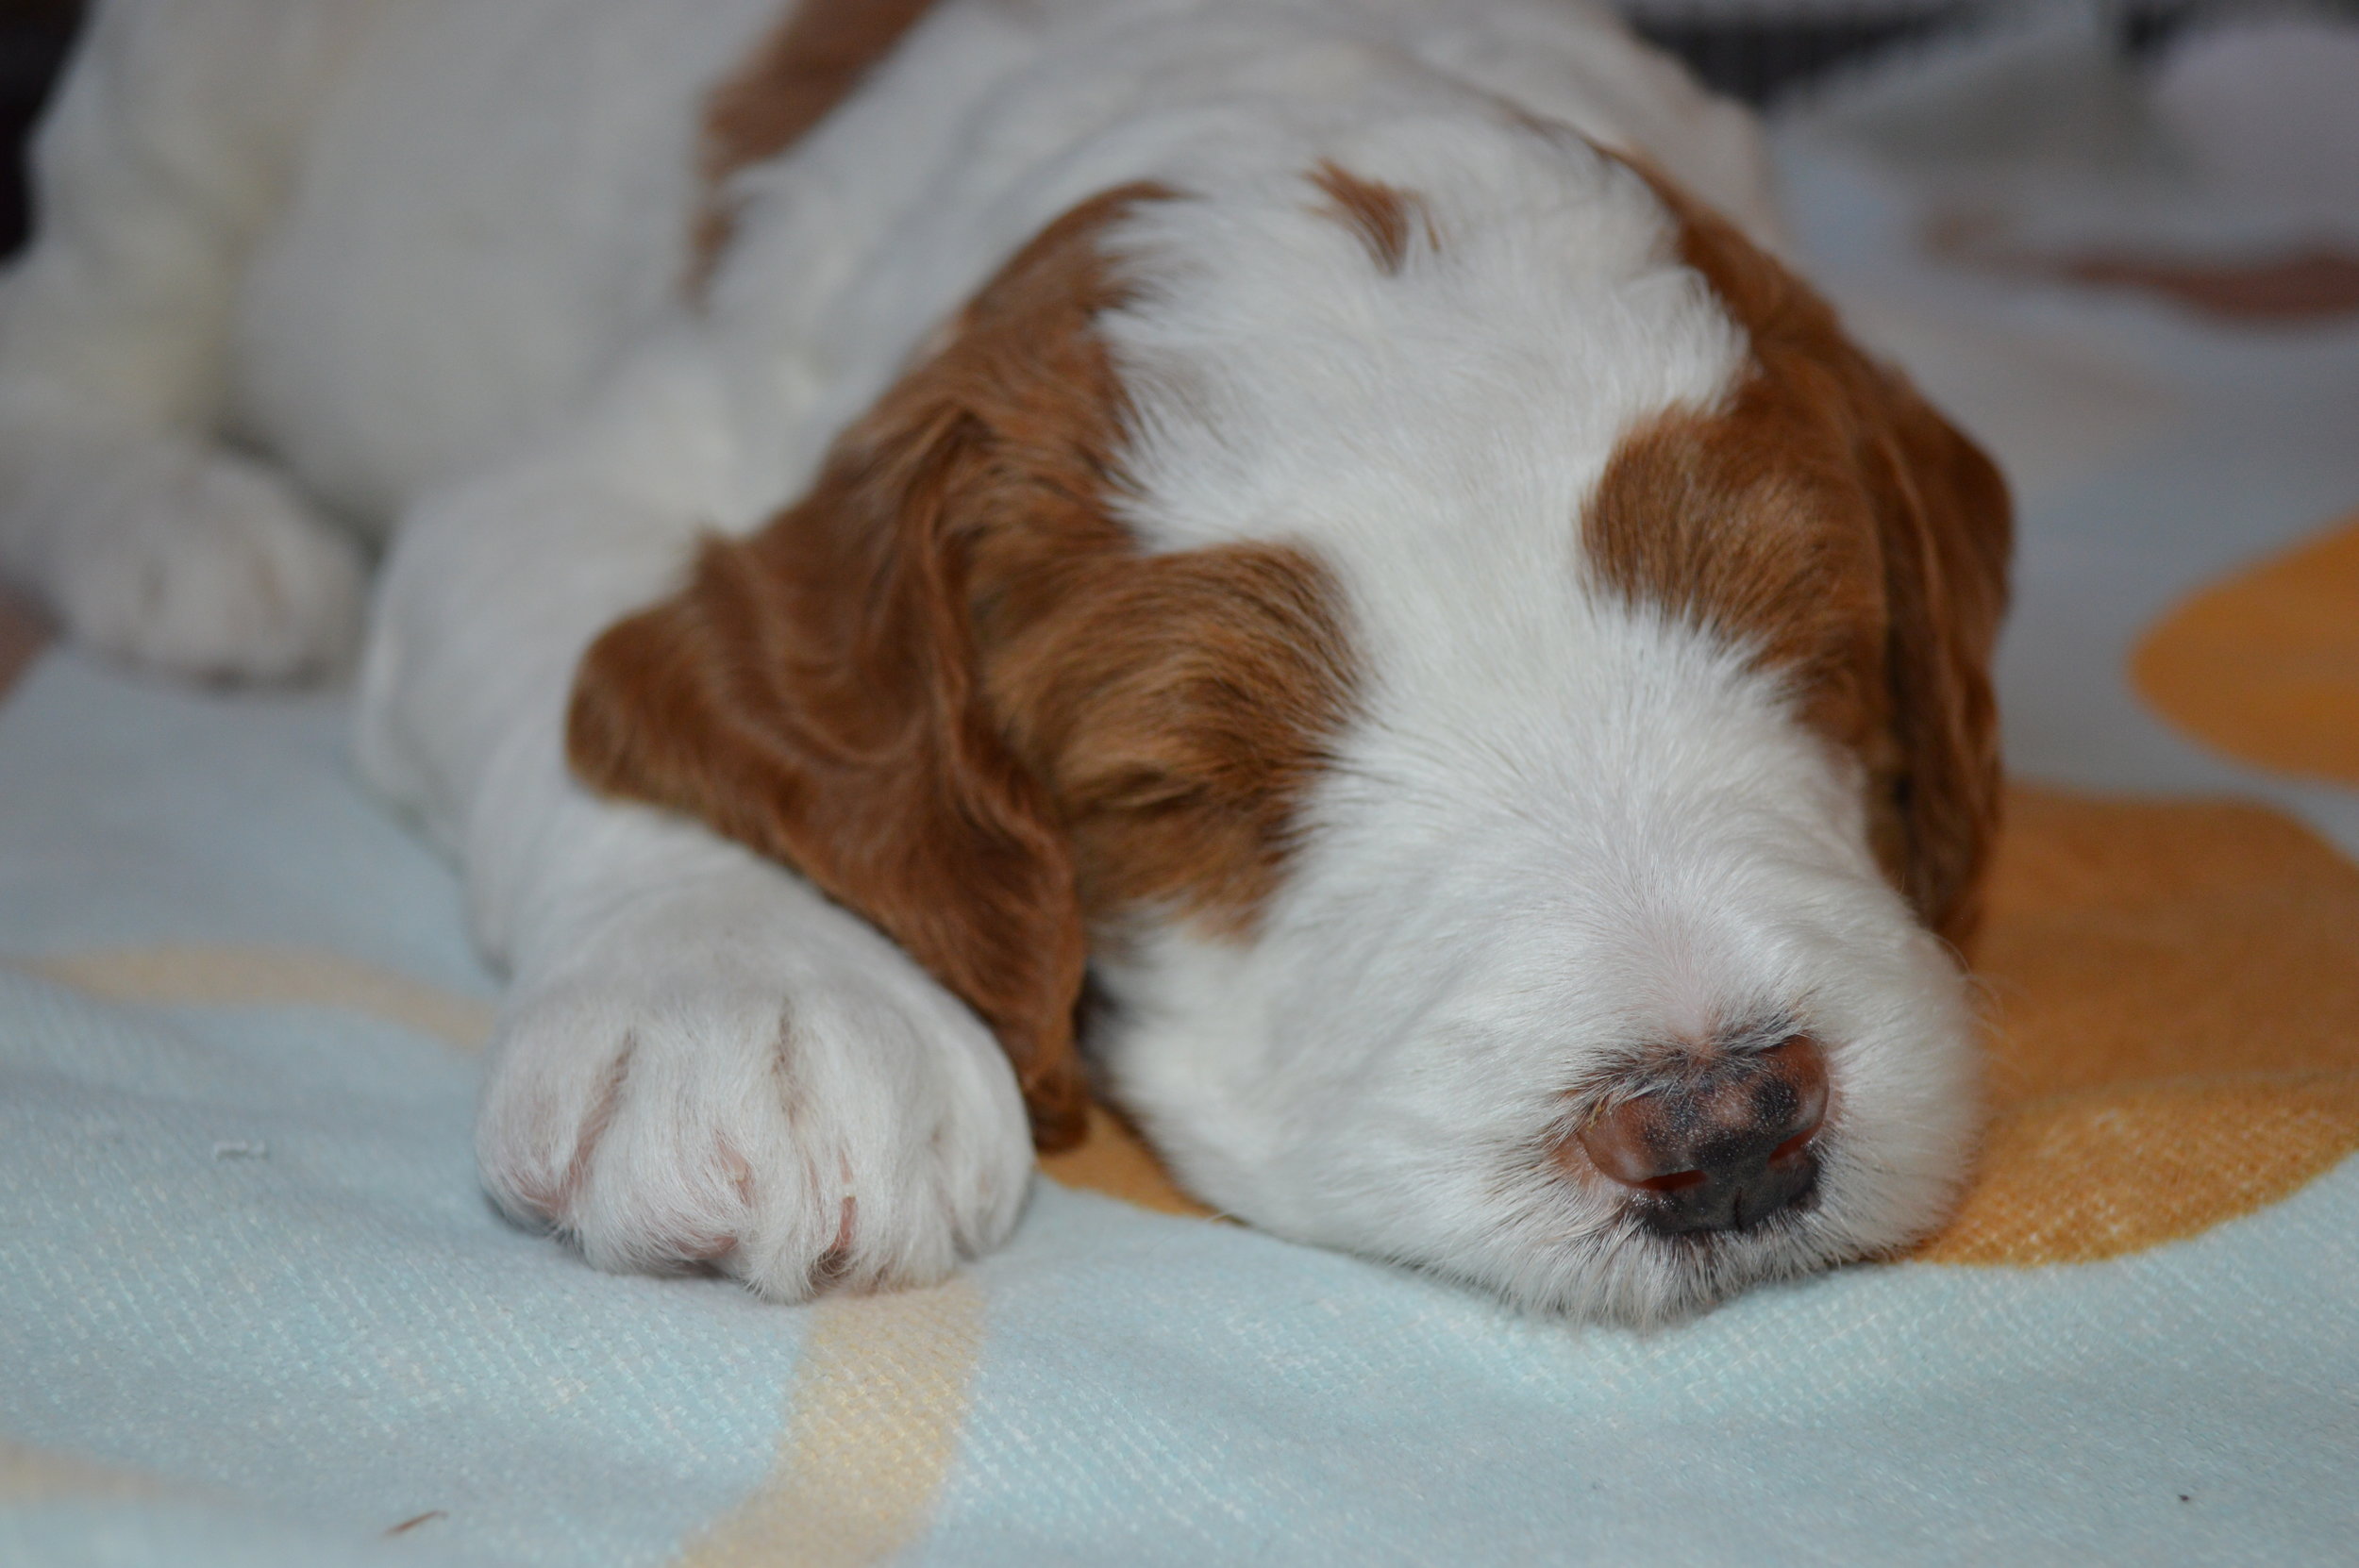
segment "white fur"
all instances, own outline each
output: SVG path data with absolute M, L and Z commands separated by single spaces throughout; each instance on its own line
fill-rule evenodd
M 861 1286 L 933 1278 L 1003 1239 L 1015 1220 L 1030 1166 L 1027 1117 L 997 1045 L 983 1026 L 885 939 L 784 871 L 682 824 L 577 800 L 551 825 L 570 844 L 561 880 L 534 931 L 547 951 L 522 974 L 502 1012 L 503 1050 L 486 1093 L 477 1133 L 481 1172 L 494 1195 L 521 1219 L 553 1216 L 601 1267 L 654 1270 L 715 1259 L 762 1292 L 792 1300 L 830 1282 Z
M 1640 183 L 1581 137 L 1641 150 L 1768 240 L 1761 159 L 1748 123 L 1567 0 L 945 0 L 853 100 L 787 156 L 740 175 L 741 225 L 701 313 L 681 305 L 700 96 L 774 20 L 774 0 L 115 0 L 45 137 L 43 234 L 0 299 L 0 567 L 46 594 L 78 633 L 125 657 L 190 668 L 275 673 L 330 659 L 348 626 L 350 563 L 293 493 L 394 536 L 361 680 L 363 769 L 462 859 L 480 936 L 515 976 L 480 1131 L 487 1183 L 614 1268 L 713 1260 L 783 1298 L 833 1281 L 919 1282 L 1005 1236 L 1029 1154 L 1011 1076 L 979 1025 L 884 941 L 796 879 L 682 823 L 592 801 L 565 776 L 558 725 L 577 652 L 611 618 L 668 588 L 700 527 L 748 527 L 799 491 L 828 442 L 1003 257 L 1075 200 L 1143 177 L 1188 193 L 1144 209 L 1113 240 L 1145 295 L 1106 325 L 1135 406 L 1132 525 L 1150 549 L 1269 539 L 1314 551 L 1341 586 L 1364 683 L 1281 892 L 1253 941 L 1214 941 L 1149 916 L 1108 981 L 1126 1022 L 1102 1047 L 1112 1082 L 1199 1193 L 1276 1231 L 1447 1271 L 1532 1303 L 1643 1320 L 1908 1237 L 1938 1212 L 1966 1136 L 1969 1028 L 1954 967 L 1874 872 L 1849 766 L 1806 735 L 1737 651 L 1620 605 L 1587 581 L 1575 520 L 1615 440 L 1643 417 L 1722 396 L 1741 364 L 1742 337 L 1669 254 L 1666 220 Z M 1768 1016 L 1814 1030 L 1831 1052 L 1834 1115 L 1814 1212 L 1697 1248 L 1618 1225 L 1607 1192 L 1545 1159 L 1598 1080 L 1647 1042 Z M 1305 181 L 1321 158 L 1421 193 L 1436 229 L 1387 277 Z M 269 452 L 295 487 L 204 445 L 227 431 Z M 171 614 L 125 617 L 124 581 L 169 583 Z

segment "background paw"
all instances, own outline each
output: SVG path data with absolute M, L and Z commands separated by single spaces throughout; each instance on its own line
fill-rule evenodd
M 59 533 L 49 585 L 56 612 L 71 638 L 109 658 L 206 678 L 280 680 L 322 676 L 343 668 L 356 643 L 362 611 L 364 573 L 358 549 L 312 517 L 283 480 L 257 464 L 226 455 L 159 451 L 128 460 L 78 494 Z
M 818 939 L 799 922 L 734 921 L 711 907 L 608 932 L 550 980 L 527 987 L 510 1005 L 477 1132 L 485 1185 L 509 1213 L 568 1235 L 599 1268 L 660 1272 L 706 1263 L 742 1278 L 765 1295 L 793 1302 L 830 1289 L 864 1290 L 929 1284 L 1003 1240 L 1016 1218 L 1032 1163 L 1028 1126 L 1012 1074 L 987 1030 L 888 943 L 864 927 Z M 826 907 L 827 920 L 851 926 L 851 917 Z

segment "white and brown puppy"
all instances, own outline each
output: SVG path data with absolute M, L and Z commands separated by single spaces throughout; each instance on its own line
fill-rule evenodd
M 321 512 L 393 529 L 361 678 L 363 766 L 460 858 L 483 940 L 514 975 L 479 1135 L 495 1197 L 617 1269 L 713 1262 L 776 1297 L 929 1280 L 1008 1234 L 1034 1146 L 1075 1135 L 1087 1093 L 1077 1016 L 1097 1076 L 1199 1195 L 1274 1232 L 1446 1272 L 1533 1305 L 1639 1322 L 1909 1240 L 1939 1218 L 1975 1126 L 1972 1028 L 1952 943 L 1971 929 L 1999 784 L 1986 665 L 2004 592 L 2008 507 L 1994 470 L 1760 247 L 1766 218 L 1751 126 L 1570 0 L 121 0 L 106 5 L 42 144 L 42 226 L 0 317 L 0 559 L 92 644 L 167 666 L 269 676 L 332 659 L 353 626 L 356 559 Z

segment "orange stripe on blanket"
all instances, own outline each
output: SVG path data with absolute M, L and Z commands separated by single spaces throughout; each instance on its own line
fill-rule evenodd
M 2019 1104 L 2000 1114 L 1987 1142 L 1980 1180 L 1955 1223 L 1917 1255 L 1927 1260 L 1962 1264 L 2023 1264 L 2096 1261 L 2187 1237 L 2288 1197 L 2359 1146 L 2359 1073 L 2243 1080 L 2224 1079 L 2139 1084 Z
M 2189 734 L 2235 759 L 2275 769 L 2359 785 L 2359 516 L 2334 530 L 2191 597 L 2152 628 L 2132 659 L 2134 683 L 2149 704 Z
M 1213 1211 L 1178 1188 L 1159 1158 L 1129 1125 L 1098 1105 L 1090 1107 L 1084 1142 L 1071 1149 L 1040 1158 L 1042 1172 L 1064 1187 L 1094 1192 L 1160 1212 L 1191 1217 L 1211 1217 Z
M 2229 802 L 2135 802 L 2017 789 L 1979 956 L 1993 1007 L 1990 1081 L 1994 1118 L 1977 1177 L 1953 1223 L 1916 1255 L 1937 1262 L 2033 1264 L 2094 1260 L 2183 1238 L 2286 1196 L 2359 1148 L 2359 870 L 2301 826 L 2267 809 Z

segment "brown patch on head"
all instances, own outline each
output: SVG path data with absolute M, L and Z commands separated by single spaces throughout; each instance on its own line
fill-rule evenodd
M 1397 187 L 1363 179 L 1330 160 L 1322 160 L 1308 177 L 1330 200 L 1315 210 L 1339 221 L 1359 239 L 1380 272 L 1397 275 L 1404 267 L 1413 233 L 1422 233 L 1430 249 L 1439 243 L 1429 209 L 1417 194 Z
M 777 156 L 811 130 L 851 92 L 929 8 L 933 0 L 795 0 L 787 13 L 733 74 L 723 79 L 706 98 L 698 167 L 706 190 L 692 238 L 691 287 L 701 287 L 731 235 L 736 215 L 724 188 L 735 172 Z
M 1153 904 L 1195 918 L 1210 930 L 1247 933 L 1280 878 L 1297 803 L 1327 758 L 1325 743 L 1347 717 L 1349 657 L 1330 580 L 1316 560 L 1286 546 L 1243 544 L 1144 558 L 1111 541 L 1089 556 L 1061 558 L 1018 536 L 1001 559 L 980 562 L 978 629 L 989 648 L 989 690 L 1016 746 L 1060 804 L 1072 839 L 1083 907 L 1096 912 Z
M 1079 1136 L 1086 1093 L 1071 1046 L 1089 923 L 1152 902 L 1228 931 L 1247 927 L 1276 881 L 1295 805 L 1347 705 L 1347 660 L 1330 588 L 1313 560 L 1284 547 L 1247 545 L 1145 557 L 1113 516 L 1126 400 L 1094 320 L 1125 294 L 1096 242 L 1105 226 L 1164 191 L 1141 185 L 1101 194 L 1051 225 L 975 296 L 945 339 L 837 442 L 810 492 L 750 538 L 710 540 L 684 592 L 609 630 L 584 658 L 567 734 L 574 767 L 594 787 L 691 812 L 727 835 L 790 864 L 891 936 L 992 1026 L 1017 1069 L 1044 1146 Z
M 1751 340 L 1750 372 L 1721 409 L 1668 413 L 1626 439 L 1610 462 L 1584 519 L 1584 545 L 1602 577 L 1624 593 L 1743 642 L 1786 678 L 1805 723 L 1859 756 L 1866 771 L 1871 827 L 1886 872 L 1933 930 L 1961 944 L 1971 936 L 2000 804 L 1997 722 L 1987 672 L 2005 599 L 2012 521 L 2004 483 L 1987 459 L 1894 373 L 1870 361 L 1847 339 L 1828 304 L 1725 222 L 1654 173 L 1641 169 L 1678 221 L 1680 252 Z

